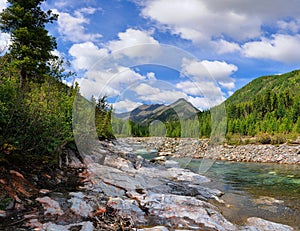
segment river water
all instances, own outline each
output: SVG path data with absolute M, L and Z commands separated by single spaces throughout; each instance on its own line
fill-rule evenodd
M 227 219 L 235 223 L 240 224 L 244 222 L 249 217 L 258 217 L 272 221 L 293 226 L 296 230 L 300 230 L 300 165 L 286 165 L 258 163 L 241 163 L 225 161 L 215 161 L 214 164 L 203 174 L 209 177 L 212 181 L 203 185 L 205 186 L 219 189 L 225 193 L 222 197 L 224 204 L 212 201 L 222 212 Z M 176 159 L 182 166 L 190 169 L 197 173 L 202 160 L 198 160 Z M 135 153 L 142 156 L 148 160 L 156 156 L 155 150 L 146 150 L 139 146 L 134 146 Z

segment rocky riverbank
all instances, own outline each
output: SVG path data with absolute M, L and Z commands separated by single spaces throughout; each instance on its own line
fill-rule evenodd
M 230 231 L 237 230 L 295 230 L 289 226 L 268 221 L 255 217 L 250 217 L 241 225 L 234 224 L 226 219 L 221 213 L 217 206 L 210 203 L 214 201 L 217 205 L 227 203 L 222 200 L 223 192 L 202 186 L 204 183 L 211 180 L 206 177 L 192 172 L 186 169 L 181 169 L 176 162 L 167 160 L 162 164 L 152 163 L 138 156 L 134 155 L 132 145 L 127 143 L 125 139 L 115 143 L 101 142 L 88 152 L 82 155 L 82 161 L 72 154 L 68 156 L 67 164 L 79 170 L 80 186 L 69 191 L 45 190 L 40 189 L 31 200 L 31 209 L 19 216 L 14 223 L 21 224 L 8 230 L 59 230 L 63 231 L 74 230 L 88 231 L 99 230 L 134 230 L 138 231 L 149 230 L 210 230 L 226 230 Z M 8 215 L 5 219 L 12 219 Z
M 191 138 L 180 138 L 150 137 L 136 138 L 130 137 L 121 139 L 122 141 L 134 144 L 142 144 L 150 149 L 154 149 L 158 151 L 158 156 L 163 157 L 183 158 L 186 157 L 198 159 L 201 158 L 208 158 L 216 160 L 223 160 L 243 162 L 279 163 L 282 164 L 300 164 L 300 144 L 296 143 L 292 145 L 285 144 L 277 145 L 277 146 L 269 144 L 265 145 L 259 144 L 255 144 L 239 145 L 235 146 L 231 145 L 212 145 L 207 138 L 203 140 Z

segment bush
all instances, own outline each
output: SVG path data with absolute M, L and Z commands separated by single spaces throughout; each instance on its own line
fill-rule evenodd
M 272 140 L 270 135 L 266 133 L 261 133 L 257 135 L 257 142 L 263 144 L 271 144 L 271 142 Z
M 276 145 L 282 144 L 287 142 L 287 139 L 285 135 L 280 133 L 278 134 L 276 134 L 271 137 L 271 144 Z

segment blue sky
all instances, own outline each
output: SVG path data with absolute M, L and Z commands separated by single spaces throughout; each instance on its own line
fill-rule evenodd
M 256 77 L 266 75 L 283 73 L 300 68 L 300 0 L 230 0 L 226 1 L 214 0 L 84 0 L 48 0 L 43 5 L 43 9 L 51 9 L 60 16 L 58 21 L 47 27 L 50 33 L 57 38 L 58 46 L 56 53 L 62 56 L 71 62 L 71 67 L 77 74 L 76 78 L 67 80 L 69 83 L 75 80 L 80 84 L 81 91 L 86 97 L 108 95 L 110 101 L 118 112 L 131 110 L 142 103 L 171 103 L 182 97 L 187 99 L 200 109 L 204 109 L 222 102 L 236 90 L 240 88 Z M 1 47 L 9 37 L 2 33 L 0 37 Z M 6 0 L 0 0 L 0 10 L 6 6 Z

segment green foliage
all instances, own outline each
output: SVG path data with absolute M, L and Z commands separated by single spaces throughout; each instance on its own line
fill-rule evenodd
M 300 90 L 300 71 L 294 71 L 287 74 L 263 77 L 256 79 L 241 89 L 237 91 L 225 101 L 226 106 L 227 128 L 227 133 L 226 137 L 228 142 L 235 143 L 241 143 L 237 136 L 257 136 L 258 143 L 265 143 L 280 144 L 287 140 L 281 135 L 295 132 L 300 133 Z M 210 112 L 203 112 L 199 114 L 201 132 L 200 137 L 206 137 L 212 134 L 211 127 L 211 117 L 207 114 Z
M 95 116 L 95 121 L 96 131 L 99 139 L 114 139 L 115 137 L 113 133 L 112 122 L 112 107 L 108 105 L 106 96 L 101 97 L 103 98 L 99 98 L 97 105 L 96 103 Z
M 74 97 L 77 89 L 68 87 L 49 76 L 43 84 L 33 83 L 30 84 L 30 91 L 20 92 L 18 87 L 17 78 L 2 78 L 0 88 L 0 128 L 1 132 L 0 141 L 0 145 L 1 159 L 10 162 L 21 162 L 25 160 L 30 162 L 40 162 L 51 165 L 57 165 L 58 157 L 64 145 L 73 140 L 72 127 L 72 109 Z M 14 148 L 7 149 L 9 146 Z
M 0 30 L 11 34 L 12 40 L 9 51 L 4 57 L 0 57 L 0 163 L 17 165 L 23 167 L 28 167 L 32 164 L 43 166 L 58 166 L 59 156 L 66 145 L 74 146 L 73 125 L 73 102 L 79 91 L 78 86 L 69 87 L 62 83 L 63 78 L 75 74 L 66 72 L 64 68 L 64 60 L 58 58 L 51 53 L 56 47 L 56 39 L 48 34 L 45 25 L 56 20 L 57 16 L 50 11 L 44 12 L 39 5 L 45 0 L 30 0 L 26 1 L 14 0 L 8 0 L 9 6 L 0 15 Z M 90 117 L 93 119 L 92 123 L 96 128 L 99 138 L 113 138 L 111 123 L 112 108 L 107 108 L 106 98 L 104 96 L 96 105 L 96 112 L 94 107 Z M 83 125 L 87 130 L 92 127 Z M 89 110 L 84 110 L 85 116 Z
M 129 120 L 125 120 L 117 118 L 113 116 L 112 121 L 112 126 L 114 135 L 118 137 L 127 137 L 131 135 L 130 133 L 130 129 Z
M 148 137 L 150 135 L 149 126 L 150 125 L 144 125 L 137 122 L 131 121 L 130 119 L 129 124 L 130 128 L 130 132 L 133 137 Z
M 179 120 L 175 120 L 169 119 L 166 123 L 165 121 L 166 131 L 166 136 L 169 137 L 181 137 L 181 124 Z
M 0 198 L 0 210 L 5 210 L 9 204 L 14 200 L 8 197 L 5 198 Z
M 58 58 L 51 53 L 57 46 L 55 38 L 49 35 L 47 30 L 45 28 L 45 24 L 51 23 L 57 19 L 57 15 L 52 14 L 51 10 L 44 12 L 39 5 L 45 0 L 30 0 L 26 1 L 14 0 L 8 0 L 9 5 L 0 15 L 0 29 L 4 32 L 11 34 L 12 42 L 9 48 L 12 59 L 11 64 L 18 68 L 20 71 L 20 87 L 23 88 L 24 83 L 27 79 L 34 80 L 41 82 L 44 80 L 45 75 L 50 73 L 50 69 L 49 61 Z

